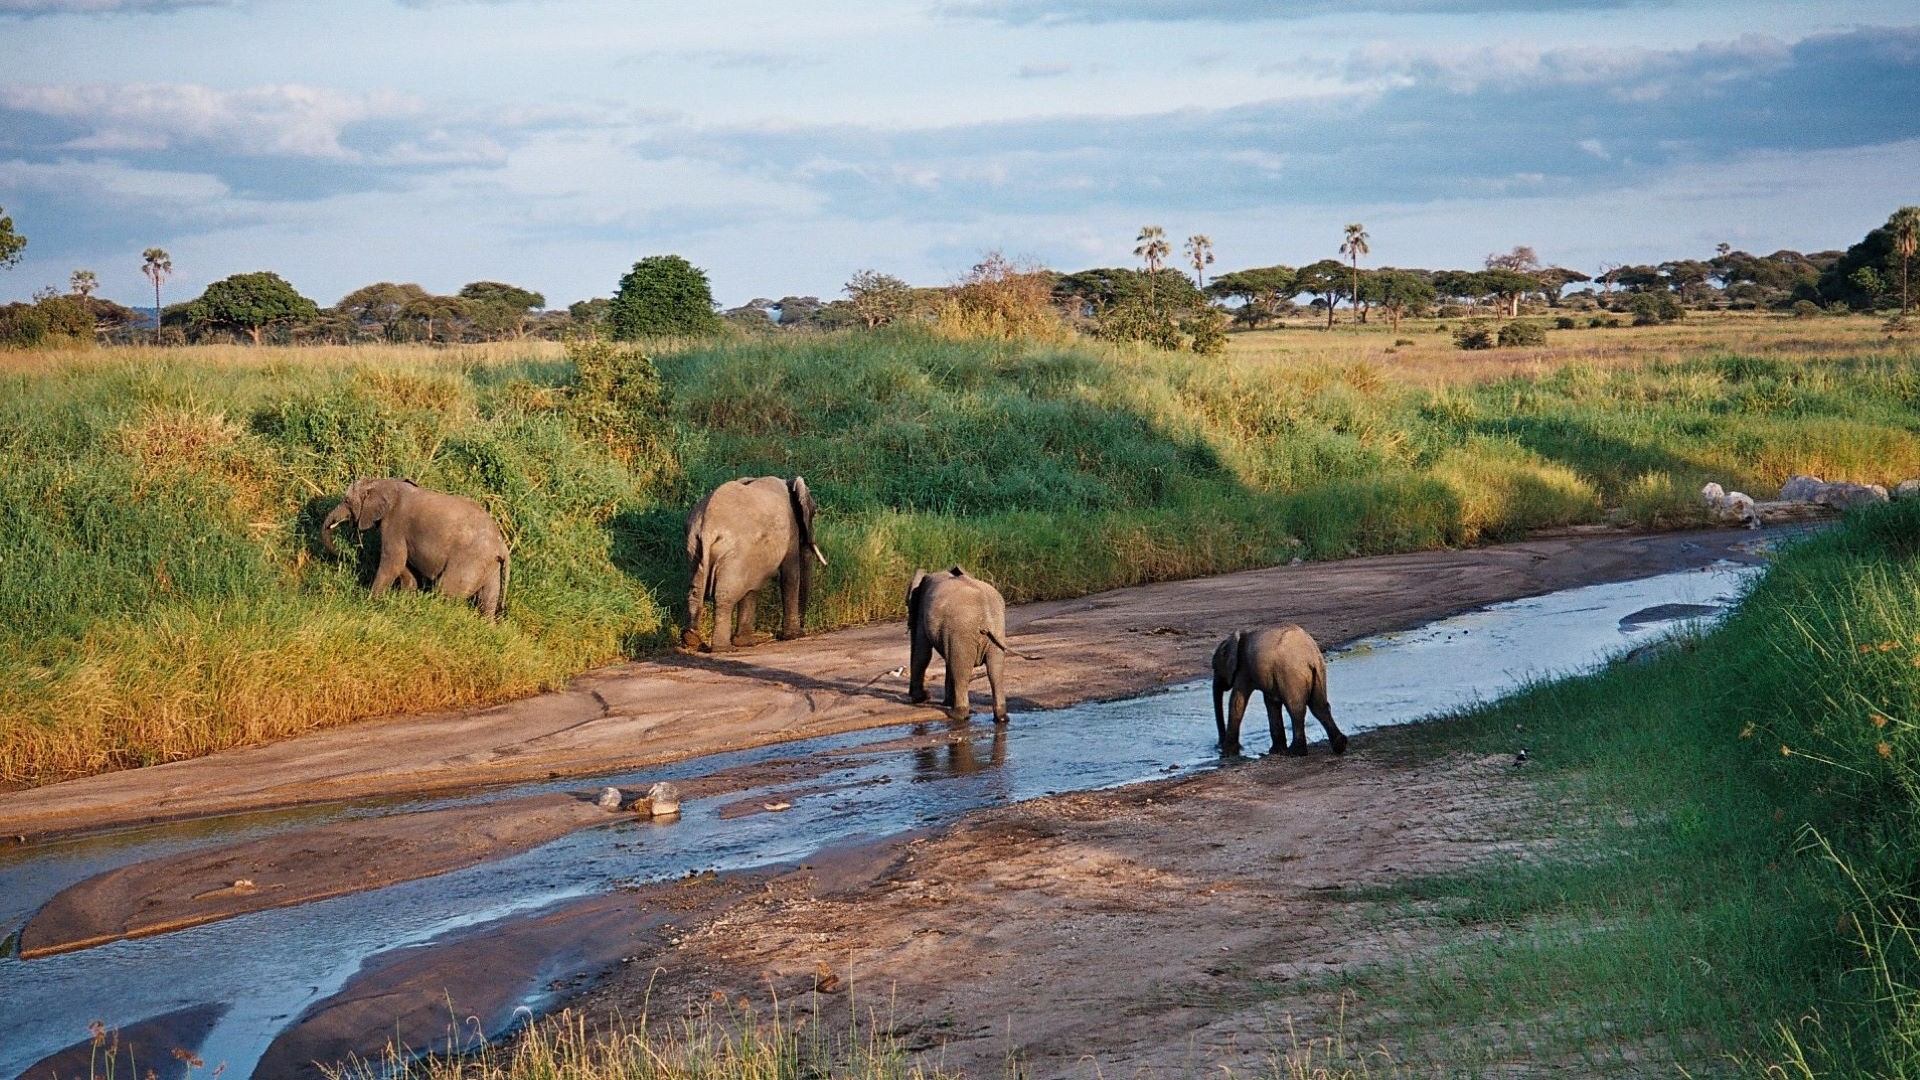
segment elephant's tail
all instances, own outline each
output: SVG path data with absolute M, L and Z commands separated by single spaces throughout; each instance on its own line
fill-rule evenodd
M 1039 660 L 1043 657 L 1016 652 L 1009 647 L 999 633 L 990 628 L 982 628 L 982 633 L 994 647 L 998 648 L 1005 653 L 1029 660 Z
M 506 611 L 511 558 L 509 554 L 503 551 L 499 558 L 499 569 L 500 591 L 498 603 L 498 611 L 503 617 Z
M 691 540 L 690 554 L 694 557 L 691 581 L 702 603 L 713 594 L 717 566 L 708 537 L 703 534 L 696 533 Z

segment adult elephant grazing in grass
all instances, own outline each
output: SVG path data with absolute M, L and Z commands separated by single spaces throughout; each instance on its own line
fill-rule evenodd
M 350 519 L 361 533 L 380 527 L 380 557 L 370 590 L 376 596 L 396 585 L 408 591 L 425 582 L 439 593 L 461 599 L 472 599 L 482 614 L 496 620 L 502 611 L 510 572 L 510 553 L 498 524 L 482 506 L 470 499 L 426 489 L 405 478 L 357 479 L 348 488 L 342 501 L 322 522 L 321 539 L 329 554 L 337 554 L 332 529 Z
M 1334 754 L 1344 753 L 1349 739 L 1337 728 L 1329 705 L 1325 660 L 1313 637 L 1298 625 L 1288 624 L 1267 629 L 1237 632 L 1220 642 L 1213 656 L 1213 702 L 1220 749 L 1227 754 L 1240 751 L 1240 729 L 1249 698 L 1256 688 L 1261 692 L 1267 713 L 1273 750 L 1301 756 L 1306 753 L 1305 715 L 1309 708 L 1325 730 Z M 1292 742 L 1284 742 L 1281 710 L 1284 705 L 1292 720 Z M 1231 690 L 1231 707 L 1223 713 L 1222 695 Z
M 729 652 L 735 644 L 754 644 L 757 593 L 778 574 L 784 608 L 780 639 L 800 637 L 811 586 L 811 558 L 828 565 L 816 544 L 814 530 L 815 504 L 804 478 L 797 476 L 790 481 L 768 476 L 730 481 L 719 486 L 695 507 L 688 520 L 687 553 L 692 568 L 684 646 L 698 648 L 706 598 L 711 595 L 715 606 L 711 651 Z
M 933 652 L 938 652 L 946 662 L 944 704 L 952 721 L 965 721 L 970 713 L 968 684 L 976 667 L 985 663 L 991 688 L 995 724 L 1008 722 L 1002 676 L 1003 654 L 1008 651 L 1005 639 L 1005 603 L 996 588 L 956 567 L 932 574 L 917 570 L 909 590 L 907 604 L 911 654 L 909 701 L 917 704 L 928 699 L 923 680 Z

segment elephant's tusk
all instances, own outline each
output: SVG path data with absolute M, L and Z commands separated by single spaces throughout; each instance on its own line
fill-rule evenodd
M 816 544 L 811 545 L 812 552 L 823 567 L 828 565 L 828 561 Z

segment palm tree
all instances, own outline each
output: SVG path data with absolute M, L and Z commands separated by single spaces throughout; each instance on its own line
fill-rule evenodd
M 1165 259 L 1170 252 L 1170 247 L 1165 238 L 1163 229 L 1156 225 L 1143 226 L 1137 238 L 1138 243 L 1133 253 L 1143 260 L 1147 266 L 1149 303 L 1153 303 L 1155 281 Z
M 1920 248 L 1920 207 L 1909 206 L 1899 209 L 1889 221 L 1894 249 L 1902 257 L 1902 314 L 1907 313 L 1910 305 L 1909 286 L 1909 263 Z
M 73 294 L 85 300 L 90 299 L 91 295 L 97 288 L 97 275 L 92 270 L 80 269 L 72 272 L 70 279 L 70 287 Z
M 1368 244 L 1369 235 L 1361 223 L 1350 223 L 1345 228 L 1345 239 L 1338 250 L 1350 259 L 1352 266 L 1352 290 L 1350 302 L 1357 311 L 1359 303 L 1358 268 L 1358 259 L 1370 251 Z
M 1185 245 L 1185 252 L 1190 263 L 1196 271 L 1196 280 L 1198 287 L 1205 289 L 1205 267 L 1211 265 L 1215 261 L 1210 238 L 1203 234 L 1197 234 L 1188 238 Z
M 161 284 L 173 271 L 169 254 L 162 248 L 147 248 L 143 253 L 143 274 L 153 283 L 155 291 L 155 324 L 154 333 L 155 343 L 159 344 L 160 336 L 161 315 L 160 292 Z

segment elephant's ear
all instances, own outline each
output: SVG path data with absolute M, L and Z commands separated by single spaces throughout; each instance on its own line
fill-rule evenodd
M 909 626 L 916 625 L 919 621 L 919 610 L 921 606 L 924 593 L 924 587 L 929 575 L 923 570 L 916 570 L 907 595 L 907 607 Z
M 353 504 L 356 527 L 363 532 L 370 529 L 380 522 L 393 509 L 394 497 L 391 485 L 386 482 L 357 482 L 349 492 L 349 501 Z
M 1241 633 L 1237 632 L 1223 639 L 1215 649 L 1212 661 L 1215 688 L 1219 688 L 1231 684 L 1235 678 L 1240 643 Z
M 793 511 L 800 530 L 800 545 L 803 553 L 810 551 L 825 565 L 826 561 L 817 546 L 814 527 L 816 504 L 803 477 L 796 475 L 788 484 Z

